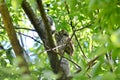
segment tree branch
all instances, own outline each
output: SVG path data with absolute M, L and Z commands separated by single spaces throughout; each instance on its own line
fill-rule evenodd
M 5 3 L 4 0 L 0 0 L 0 10 L 3 20 L 4 25 L 9 38 L 11 44 L 14 51 L 16 55 L 16 57 L 20 57 L 21 58 L 21 62 L 17 65 L 21 68 L 25 68 L 24 72 L 22 73 L 25 74 L 30 74 L 30 72 L 28 68 L 28 66 L 23 54 L 24 54 L 23 51 L 23 50 L 18 40 L 15 30 L 13 26 L 11 17 L 10 16 L 9 12 Z
M 24 34 L 20 32 L 17 32 L 17 33 L 30 38 L 37 42 L 38 43 L 43 44 L 41 42 L 34 38 L 28 35 Z
M 46 34 L 45 38 L 45 42 L 44 42 L 46 50 L 50 49 L 52 50 L 51 51 L 47 51 L 48 55 L 50 60 L 51 66 L 54 72 L 56 73 L 60 72 L 60 66 L 58 56 L 56 52 L 55 54 L 55 51 L 51 49 L 53 48 L 55 47 L 54 41 L 53 41 L 51 32 L 49 31 L 51 31 L 49 23 L 45 13 L 45 11 L 42 4 L 42 0 L 36 0 L 39 8 L 39 10 L 41 14 L 42 19 L 45 25 L 45 31 L 46 29 L 45 34 Z
M 36 31 L 36 30 L 28 28 L 21 27 L 18 27 L 14 29 L 22 29 L 32 31 Z
M 75 26 L 73 24 L 72 18 L 70 17 L 69 16 L 70 20 L 70 25 L 72 28 L 72 30 L 74 34 L 76 40 L 81 51 L 85 59 L 86 58 L 87 58 L 83 50 L 81 45 L 80 45 L 79 41 L 75 32 L 77 31 L 74 30 Z M 69 7 L 68 6 L 65 0 L 65 5 L 68 15 L 70 15 Z
M 22 7 L 29 19 L 33 25 L 40 38 L 43 39 L 44 37 L 44 35 L 42 29 L 41 29 L 39 24 L 39 20 L 33 11 L 31 7 L 28 2 L 25 1 L 27 0 L 23 0 L 22 5 Z
M 39 23 L 39 20 L 36 16 L 28 2 L 25 1 L 27 0 L 23 0 L 22 4 L 22 8 L 23 8 L 26 14 L 30 20 L 38 34 L 42 41 L 43 41 L 45 49 L 47 50 L 55 47 L 53 43 L 52 36 L 52 35 L 48 33 L 50 33 L 49 30 L 51 29 L 48 29 L 46 33 L 47 33 L 47 37 L 42 30 L 42 29 Z M 53 51 L 48 51 L 47 54 L 48 52 L 48 56 L 50 60 L 50 63 L 54 73 L 58 73 L 60 70 L 59 71 L 60 66 L 57 54 L 52 50 Z M 37 3 L 39 4 L 39 8 L 41 5 L 42 9 L 43 9 L 42 3 L 41 0 L 38 0 Z M 47 24 L 47 27 L 45 24 L 46 27 L 50 28 L 49 24 L 48 23 L 49 22 L 46 22 Z M 45 17 L 46 18 L 44 15 L 45 13 L 44 12 L 44 10 L 41 11 L 44 13 L 43 15 L 42 13 L 43 16 L 41 17 L 44 18 Z M 44 21 L 45 22 L 46 20 L 43 19 Z

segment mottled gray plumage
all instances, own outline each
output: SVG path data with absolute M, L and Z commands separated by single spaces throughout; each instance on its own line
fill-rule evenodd
M 55 34 L 56 43 L 58 47 L 59 45 L 58 49 L 59 53 L 63 55 L 65 51 L 68 55 L 72 55 L 73 53 L 73 46 L 72 41 L 71 41 L 69 36 L 67 32 L 64 30 L 62 30 L 58 32 Z
M 53 20 L 50 16 L 47 15 L 47 18 L 50 24 L 50 28 L 52 33 L 54 33 L 56 29 L 55 24 Z M 45 31 L 45 26 L 43 21 L 41 17 L 39 21 L 40 22 L 40 26 L 42 29 L 42 31 Z
M 60 67 L 61 66 L 63 70 L 65 75 L 68 76 L 70 75 L 70 65 L 67 59 L 63 58 L 62 58 L 60 63 Z

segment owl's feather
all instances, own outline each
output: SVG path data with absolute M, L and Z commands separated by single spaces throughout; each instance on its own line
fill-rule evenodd
M 58 50 L 60 54 L 64 54 L 65 51 L 68 55 L 72 55 L 73 53 L 73 46 L 72 41 L 71 41 L 69 36 L 67 32 L 64 30 L 62 30 L 60 31 L 59 32 L 55 34 L 55 38 L 56 40 L 57 46 L 61 46 L 58 48 Z

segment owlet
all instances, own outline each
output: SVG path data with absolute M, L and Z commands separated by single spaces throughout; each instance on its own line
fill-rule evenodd
M 67 32 L 64 30 L 62 30 L 58 32 L 55 34 L 56 43 L 58 48 L 59 53 L 63 55 L 65 51 L 68 55 L 72 56 L 73 52 L 73 46 L 72 41 L 71 41 L 69 36 Z

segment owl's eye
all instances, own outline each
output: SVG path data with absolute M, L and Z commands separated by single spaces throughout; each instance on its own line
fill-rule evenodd
M 64 36 L 68 36 L 68 34 L 67 33 L 63 33 Z

